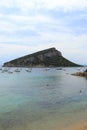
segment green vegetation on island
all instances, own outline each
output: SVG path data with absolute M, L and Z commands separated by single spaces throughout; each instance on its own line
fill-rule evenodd
M 76 66 L 74 67 L 81 66 L 79 65 L 74 63 L 68 60 L 62 56 L 61 52 L 57 50 L 54 48 L 51 48 L 41 51 L 28 55 L 21 57 L 5 63 L 4 64 L 3 66 L 6 67 L 61 67 L 59 66 L 66 67 L 71 67 L 72 65 L 72 67 Z

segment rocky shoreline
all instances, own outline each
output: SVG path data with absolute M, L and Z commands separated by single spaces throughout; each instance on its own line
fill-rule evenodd
M 86 77 L 87 79 L 87 68 L 85 71 L 81 72 L 78 72 L 71 74 L 75 76 L 79 76 Z

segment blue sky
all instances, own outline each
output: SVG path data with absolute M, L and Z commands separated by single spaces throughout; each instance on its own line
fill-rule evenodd
M 0 64 L 2 64 L 5 62 L 21 56 L 35 52 L 41 50 L 52 47 L 54 47 L 60 51 L 62 52 L 63 56 L 72 61 L 79 64 L 87 64 L 87 57 L 86 59 L 87 53 L 87 0 L 35 0 L 2 0 L 4 1 L 0 1 Z

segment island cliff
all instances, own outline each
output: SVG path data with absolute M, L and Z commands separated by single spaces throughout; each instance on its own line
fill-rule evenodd
M 62 56 L 62 53 L 54 48 L 51 48 L 41 51 L 28 55 L 12 60 L 8 62 L 4 63 L 3 67 L 57 67 L 64 66 L 62 67 L 73 66 L 81 66 L 79 65 L 74 63 L 68 60 Z

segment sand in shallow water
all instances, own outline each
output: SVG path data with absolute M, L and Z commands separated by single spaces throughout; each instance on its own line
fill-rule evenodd
M 87 121 L 86 123 L 82 123 L 71 127 L 65 128 L 65 130 L 87 130 Z

